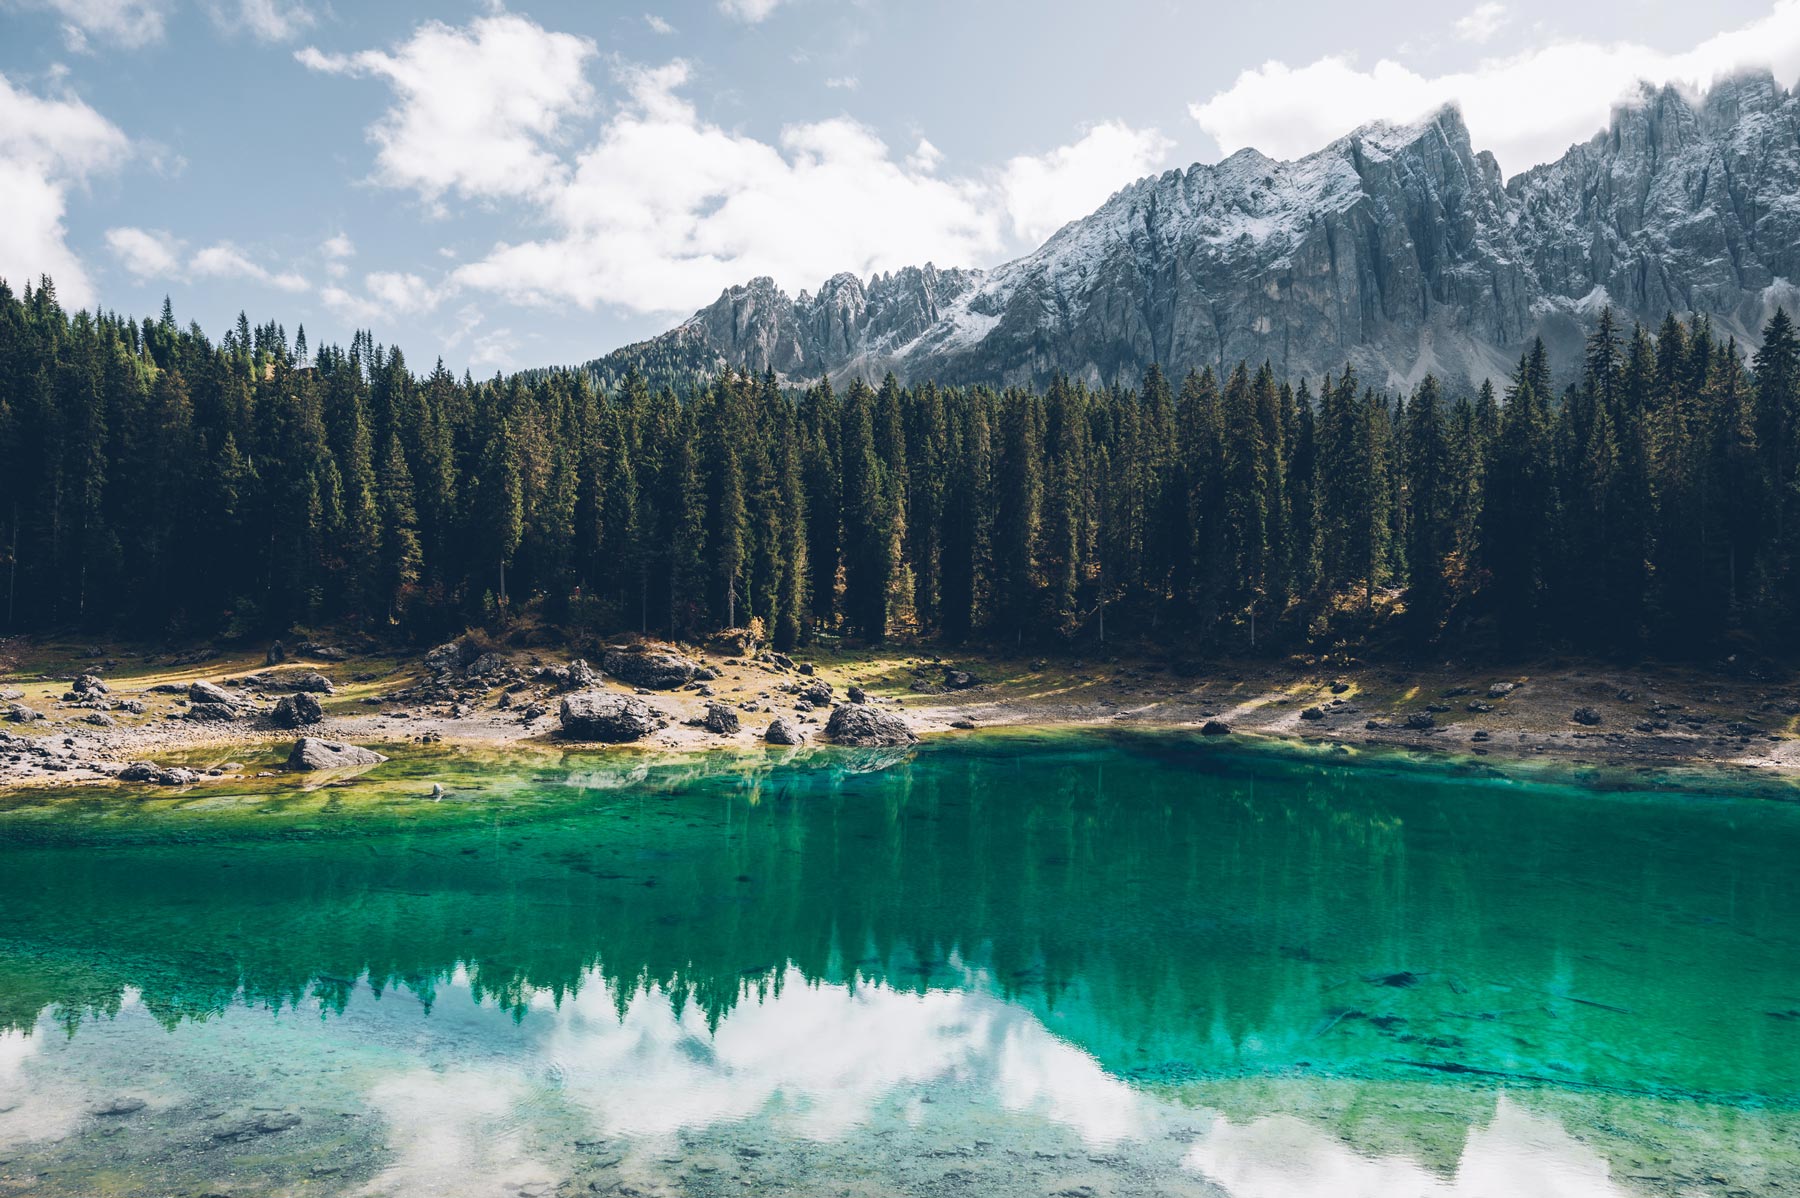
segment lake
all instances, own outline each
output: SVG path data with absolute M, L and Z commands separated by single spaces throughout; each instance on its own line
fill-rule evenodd
M 182 792 L 26 792 L 0 798 L 0 1191 L 48 1195 L 1228 1194 L 1239 1198 L 1800 1193 L 1800 806 L 1727 780 L 1696 790 L 1328 750 L 1261 750 L 1174 733 L 978 734 L 889 755 L 836 751 L 658 760 L 627 753 L 425 754 L 324 786 L 283 779 Z

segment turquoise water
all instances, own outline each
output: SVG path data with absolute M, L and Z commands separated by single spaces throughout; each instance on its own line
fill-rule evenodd
M 1800 1193 L 1800 806 L 1771 797 L 1532 780 L 1454 763 L 1247 751 L 1178 734 L 1091 734 L 936 741 L 910 755 L 722 756 L 667 764 L 620 754 L 413 759 L 326 787 L 13 796 L 0 802 L 0 1189 L 33 1194 L 1228 1194 L 1245 1197 Z

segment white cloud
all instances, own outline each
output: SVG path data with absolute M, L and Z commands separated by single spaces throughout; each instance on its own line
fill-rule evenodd
M 1002 189 L 1014 231 L 1032 243 L 1040 242 L 1070 220 L 1090 212 L 1122 186 L 1146 174 L 1164 160 L 1173 143 L 1155 130 L 1135 130 L 1117 121 L 1092 126 L 1080 140 L 1040 156 L 1020 156 L 1009 160 L 1002 173 Z
M 228 32 L 246 31 L 258 40 L 271 43 L 287 41 L 317 24 L 317 16 L 301 3 L 282 3 L 278 0 L 238 0 L 234 9 L 215 2 L 209 7 L 215 23 Z
M 719 0 L 719 10 L 731 18 L 747 23 L 759 23 L 766 19 L 784 0 Z
M 1784 81 L 1800 73 L 1800 0 L 1780 0 L 1767 15 L 1709 38 L 1691 51 L 1673 54 L 1630 42 L 1557 41 L 1515 55 L 1486 60 L 1471 71 L 1426 76 L 1385 58 L 1366 71 L 1344 57 L 1329 56 L 1298 68 L 1274 60 L 1242 73 L 1231 87 L 1190 108 L 1191 115 L 1227 154 L 1248 145 L 1281 159 L 1303 155 L 1373 118 L 1411 119 L 1452 101 L 1460 105 L 1477 148 L 1492 149 L 1509 174 L 1552 159 L 1605 126 L 1615 104 L 1632 99 L 1639 79 L 1699 91 L 1743 66 L 1769 67 Z
M 179 243 L 167 233 L 131 227 L 110 228 L 104 236 L 110 250 L 129 273 L 139 280 L 176 277 L 180 274 Z
M 1077 216 L 1164 152 L 1166 140 L 1115 124 L 1097 126 L 1075 144 L 1042 157 L 1014 159 L 1000 179 L 944 179 L 933 173 L 941 156 L 927 141 L 901 161 L 871 129 L 847 117 L 787 126 L 773 145 L 707 123 L 677 91 L 689 80 L 686 64 L 677 61 L 655 69 L 631 68 L 620 73 L 627 99 L 602 129 L 598 142 L 577 157 L 571 179 L 551 195 L 544 212 L 558 231 L 551 239 L 496 245 L 486 257 L 457 269 L 456 283 L 533 303 L 617 304 L 640 312 L 678 312 L 700 306 L 733 282 L 767 274 L 792 291 L 812 286 L 843 269 L 863 275 L 929 261 L 951 264 L 987 263 L 1008 245 L 1009 228 L 1031 233 Z
M 852 75 L 829 77 L 823 82 L 828 89 L 855 91 L 860 87 L 859 77 Z
M 130 144 L 121 130 L 77 98 L 48 99 L 18 90 L 0 73 L 0 214 L 0 275 L 17 289 L 47 273 L 54 278 L 61 301 L 69 307 L 84 307 L 94 299 L 94 289 L 82 263 L 67 243 L 64 223 L 68 190 L 92 175 L 119 167 L 130 153 Z
M 359 295 L 336 285 L 321 289 L 320 298 L 332 309 L 354 323 L 371 323 L 383 317 L 420 314 L 434 309 L 446 294 L 418 275 L 401 272 L 373 272 L 364 276 L 364 291 Z
M 478 19 L 465 30 L 428 22 L 392 53 L 326 54 L 309 47 L 297 57 L 316 70 L 379 75 L 392 83 L 397 101 L 370 132 L 379 148 L 375 180 L 441 204 L 451 195 L 478 200 L 518 199 L 546 233 L 528 240 L 498 243 L 453 271 L 441 291 L 484 291 L 535 304 L 614 305 L 644 314 L 692 311 L 731 284 L 767 274 L 791 291 L 812 287 L 841 270 L 863 275 L 913 264 L 982 265 L 1081 214 L 1162 159 L 1170 143 L 1158 133 L 1111 122 L 1092 127 L 1075 143 L 976 177 L 942 177 L 940 151 L 922 138 L 911 153 L 895 153 L 874 130 L 849 117 L 788 125 L 771 143 L 706 121 L 682 92 L 692 77 L 686 61 L 615 67 L 616 100 L 591 143 L 573 154 L 558 146 L 571 117 L 594 103 L 582 66 L 596 53 L 592 44 L 503 15 Z M 339 286 L 327 300 L 362 320 L 390 309 L 373 297 Z M 513 108 L 520 73 L 541 75 L 528 103 Z
M 657 14 L 645 13 L 643 19 L 650 30 L 654 33 L 665 36 L 674 34 L 676 30 L 667 20 Z
M 65 41 L 72 51 L 81 52 L 87 50 L 90 39 L 102 40 L 129 48 L 139 47 L 163 39 L 171 0 L 13 0 L 18 7 L 51 12 L 62 18 Z
M 355 255 L 356 251 L 353 243 L 347 235 L 340 233 L 325 240 L 320 247 L 320 251 L 325 260 L 325 271 L 331 278 L 343 278 L 348 272 L 347 260 Z
M 1457 37 L 1462 40 L 1483 43 L 1491 39 L 1510 19 L 1506 6 L 1493 0 L 1486 0 L 1457 21 L 1453 27 Z
M 921 138 L 912 154 L 907 157 L 906 162 L 908 169 L 920 173 L 931 173 L 943 161 L 943 153 L 935 145 L 925 138 Z
M 332 55 L 308 46 L 297 53 L 298 61 L 316 71 L 375 76 L 390 82 L 398 102 L 369 132 L 378 148 L 376 180 L 390 186 L 414 189 L 433 204 L 452 190 L 473 198 L 517 197 L 540 192 L 561 180 L 566 170 L 552 148 L 568 119 L 588 109 L 594 96 L 583 71 L 597 49 L 589 38 L 550 32 L 522 17 L 503 12 L 476 19 L 466 30 L 428 21 L 391 53 L 370 50 L 351 55 Z
M 272 272 L 252 260 L 230 242 L 221 242 L 199 251 L 190 262 L 190 269 L 196 276 L 246 279 L 290 292 L 302 292 L 310 289 L 306 278 L 292 272 Z

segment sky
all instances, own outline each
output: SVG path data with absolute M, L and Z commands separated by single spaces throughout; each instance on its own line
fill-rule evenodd
M 423 371 L 436 357 L 475 374 L 580 362 L 670 327 L 735 283 L 766 274 L 794 294 L 844 270 L 867 276 L 911 264 L 989 267 L 1021 255 L 1135 178 L 1254 147 L 1279 159 L 1304 155 L 1373 118 L 1404 120 L 1456 101 L 1479 149 L 1493 149 L 1509 176 L 1592 136 L 1640 78 L 1698 91 L 1736 68 L 1766 66 L 1787 86 L 1800 79 L 1800 0 L 1598 0 L 1585 4 L 1487 0 L 1194 4 L 1163 0 L 557 0 L 423 4 L 381 0 L 0 0 L 0 275 L 15 288 L 48 272 L 64 304 L 154 315 L 169 296 L 179 317 L 219 336 L 242 311 L 323 344 L 367 328 Z

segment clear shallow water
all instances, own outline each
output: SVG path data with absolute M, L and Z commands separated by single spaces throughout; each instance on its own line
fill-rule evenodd
M 0 801 L 0 1190 L 48 1194 L 1012 1193 L 1494 1196 L 1800 1192 L 1800 807 L 1766 798 L 1602 791 L 1438 763 L 1252 753 L 1171 733 L 944 740 L 899 760 L 830 753 L 656 764 L 616 754 L 400 762 L 339 785 L 130 797 L 23 795 Z M 452 786 L 448 802 L 421 800 L 432 778 Z

